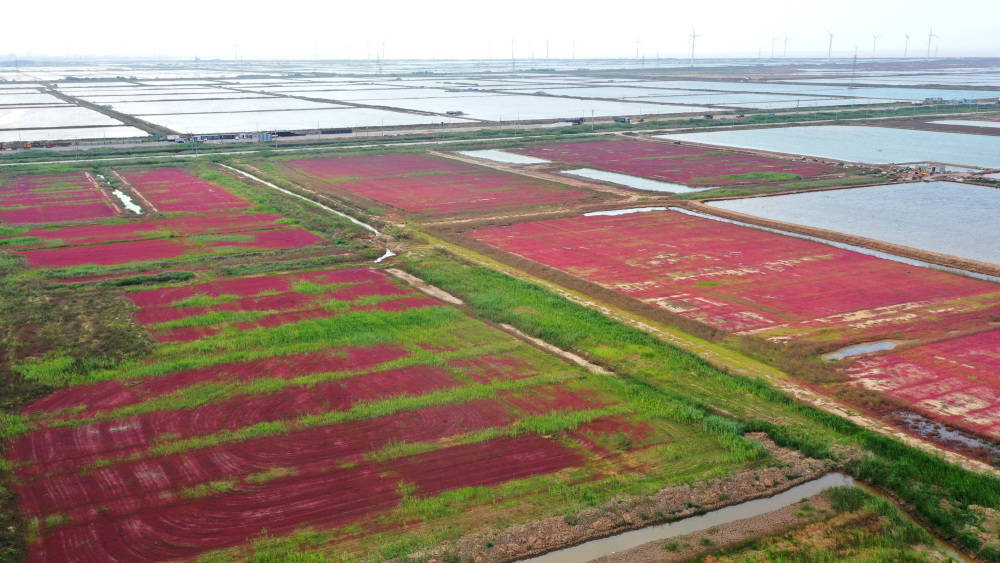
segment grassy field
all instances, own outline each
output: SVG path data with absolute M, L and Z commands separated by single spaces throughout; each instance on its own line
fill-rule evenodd
M 742 561 L 746 562 L 867 561 L 898 561 L 921 562 L 939 561 L 941 554 L 931 551 L 932 539 L 924 530 L 911 522 L 892 504 L 857 488 L 837 488 L 824 494 L 831 508 L 817 509 L 807 501 L 798 506 L 799 515 L 806 523 L 786 533 L 754 540 L 701 557 L 699 561 L 716 563 Z M 666 551 L 678 548 L 676 541 L 663 546 Z

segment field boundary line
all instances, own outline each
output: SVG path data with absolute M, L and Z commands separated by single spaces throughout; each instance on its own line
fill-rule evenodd
M 462 300 L 438 287 L 431 285 L 416 276 L 397 268 L 386 268 L 386 272 L 403 281 L 409 285 L 430 296 L 454 305 L 462 305 L 466 304 Z
M 883 422 L 853 410 L 794 381 L 792 377 L 779 369 L 744 356 L 733 350 L 710 343 L 677 329 L 662 328 L 634 314 L 623 311 L 612 305 L 604 303 L 590 296 L 567 289 L 557 284 L 433 235 L 419 231 L 434 245 L 481 266 L 524 280 L 536 283 L 575 303 L 596 310 L 613 319 L 648 333 L 663 341 L 695 354 L 724 371 L 763 379 L 779 391 L 788 395 L 799 402 L 848 420 L 862 427 L 882 435 L 897 439 L 906 444 L 932 454 L 941 456 L 947 461 L 979 473 L 991 473 L 1000 477 L 1000 469 L 910 435 Z
M 542 349 L 558 356 L 582 367 L 594 374 L 603 375 L 613 375 L 613 373 L 602 367 L 592 363 L 577 354 L 559 348 L 541 339 L 533 337 L 524 333 L 518 329 L 510 325 L 503 323 L 499 323 L 499 327 L 505 331 L 521 339 L 529 342 Z
M 299 194 L 283 188 L 244 171 L 222 163 L 216 163 L 221 167 L 241 175 L 275 190 L 307 202 L 315 206 L 347 219 L 353 223 L 371 232 L 378 237 L 382 236 L 382 233 L 370 225 L 361 221 L 356 218 Z
M 539 338 L 533 337 L 506 323 L 497 323 L 499 327 L 506 332 L 539 348 L 586 369 L 593 374 L 604 375 L 614 375 L 612 372 L 587 360 L 579 355 L 553 345 Z M 447 292 L 426 282 L 414 275 L 396 268 L 386 268 L 386 272 L 400 279 L 426 294 L 455 305 L 465 305 L 462 300 Z
M 116 214 L 120 215 L 124 215 L 124 209 L 115 200 L 115 199 L 106 193 L 92 173 L 88 171 L 83 173 L 92 185 L 101 195 L 104 200 L 114 209 Z
M 112 172 L 129 190 L 137 195 L 137 197 L 143 201 L 152 213 L 156 213 L 160 211 L 147 198 L 116 170 Z

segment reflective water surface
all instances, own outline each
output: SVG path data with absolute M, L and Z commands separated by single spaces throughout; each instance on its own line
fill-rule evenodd
M 712 202 L 711 206 L 779 221 L 799 224 L 994 264 L 1000 264 L 1000 238 L 996 237 L 1000 204 L 1000 189 L 952 182 L 924 182 L 897 184 Z

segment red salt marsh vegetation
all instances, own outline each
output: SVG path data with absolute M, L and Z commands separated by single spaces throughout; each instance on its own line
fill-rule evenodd
M 168 259 L 189 255 L 207 254 L 223 249 L 237 248 L 260 249 L 278 249 L 297 248 L 321 242 L 323 239 L 303 229 L 279 229 L 262 231 L 244 231 L 240 235 L 224 236 L 212 240 L 160 239 L 122 242 L 90 246 L 71 246 L 47 249 L 27 250 L 19 252 L 34 267 L 46 267 L 59 268 L 91 264 L 98 265 L 112 265 Z
M 657 307 L 732 333 L 752 333 L 778 341 L 801 339 L 847 339 L 876 336 L 906 328 L 925 332 L 955 322 L 962 326 L 980 322 L 1000 310 L 1000 285 L 913 266 L 812 242 L 672 211 L 663 211 L 610 216 L 573 217 L 481 229 L 470 234 L 474 239 L 598 284 Z
M 816 178 L 837 174 L 841 169 L 827 165 L 738 152 L 729 150 L 652 141 L 616 140 L 545 145 L 519 149 L 514 152 L 578 167 L 595 168 L 662 181 L 692 186 L 724 186 L 752 182 Z
M 156 207 L 159 212 L 190 212 L 209 213 L 251 207 L 250 202 L 231 193 L 224 188 L 213 184 L 187 171 L 180 169 L 150 169 L 148 170 L 133 170 L 122 173 L 122 177 Z
M 69 174 L 24 176 L 6 180 L 0 180 L 0 221 L 13 224 L 62 222 L 114 217 L 116 212 L 107 202 L 101 192 L 95 188 L 84 173 Z
M 89 265 L 110 266 L 230 252 L 302 248 L 323 242 L 323 238 L 307 230 L 290 225 L 280 214 L 253 212 L 254 203 L 185 170 L 177 169 L 131 170 L 121 175 L 131 187 L 156 206 L 157 213 L 146 217 L 109 221 L 90 216 L 87 224 L 57 225 L 43 227 L 13 229 L 0 233 L 0 245 L 14 249 L 33 267 L 64 268 Z M 100 192 L 92 186 L 84 175 L 70 176 L 82 186 L 74 191 L 86 191 L 102 205 Z M 15 179 L 11 185 L 16 187 L 46 185 L 40 180 Z M 61 222 L 61 218 L 54 215 L 45 215 L 47 222 Z M 51 181 L 69 181 L 60 175 Z M 46 204 L 39 210 L 48 210 L 52 205 Z
M 855 384 L 870 390 L 878 391 L 912 406 L 917 411 L 949 424 L 972 430 L 981 435 L 1000 441 L 1000 330 L 991 330 L 968 336 L 950 339 L 859 360 L 847 367 L 846 372 Z
M 598 285 L 671 314 L 679 315 L 728 333 L 764 338 L 774 343 L 799 343 L 813 351 L 884 339 L 935 342 L 858 361 L 845 370 L 850 381 L 881 396 L 866 398 L 879 413 L 885 410 L 884 399 L 898 401 L 931 418 L 997 439 L 1000 435 L 1000 382 L 997 378 L 997 330 L 942 340 L 946 335 L 967 334 L 991 327 L 1000 314 L 1000 285 L 959 275 L 905 264 L 819 243 L 673 211 L 653 211 L 612 216 L 584 216 L 519 223 L 508 226 L 484 228 L 468 233 L 473 239 Z M 829 388 L 856 398 L 838 383 Z
M 119 223 L 103 223 L 40 228 L 22 231 L 17 237 L 23 237 L 24 242 L 10 241 L 14 236 L 0 237 L 0 242 L 7 240 L 5 246 L 16 248 L 61 245 L 77 245 L 136 240 L 152 238 L 176 237 L 280 227 L 281 215 L 263 214 L 211 214 L 207 216 L 196 216 L 190 215 L 167 217 L 158 217 Z
M 402 310 L 436 304 L 433 300 L 411 290 L 400 288 L 378 271 L 352 269 L 243 278 L 185 286 L 134 292 L 127 297 L 140 307 L 136 314 L 137 322 L 147 326 L 158 341 L 190 341 L 222 331 L 228 326 L 243 328 L 258 326 L 272 327 L 309 318 L 325 317 L 349 310 Z
M 472 506 L 511 494 L 541 511 L 554 485 L 616 483 L 616 464 L 644 459 L 640 473 L 701 472 L 706 468 L 678 465 L 672 452 L 683 442 L 722 464 L 740 465 L 755 457 L 737 435 L 721 440 L 713 433 L 646 411 L 610 377 L 597 377 L 553 358 L 441 302 L 417 295 L 382 272 L 363 267 L 216 279 L 128 292 L 139 320 L 155 332 L 166 323 L 190 323 L 213 330 L 192 341 L 171 341 L 120 368 L 69 376 L 53 365 L 37 369 L 32 377 L 70 385 L 23 408 L 27 430 L 13 439 L 6 455 L 17 476 L 20 506 L 35 527 L 28 560 L 72 559 L 145 561 L 191 558 L 205 552 L 239 545 L 258 534 L 295 535 L 304 526 L 335 531 L 359 523 L 402 532 L 413 522 L 416 508 L 456 493 Z M 321 310 L 323 315 L 266 326 L 244 324 L 230 314 L 280 314 L 304 308 Z M 371 305 L 421 299 L 419 307 L 373 309 Z
M 509 174 L 433 156 L 408 153 L 307 159 L 286 162 L 286 166 L 324 181 L 315 183 L 316 188 L 333 195 L 353 194 L 389 205 L 404 211 L 425 214 L 438 214 L 483 211 L 574 202 L 592 196 L 588 192 L 530 178 Z
M 28 325 L 51 313 L 66 325 L 43 321 L 34 333 L 70 336 L 49 348 L 12 346 L 20 355 L 10 366 L 29 388 L 0 415 L 0 436 L 6 441 L 0 465 L 0 513 L 17 503 L 26 559 L 99 561 L 352 559 L 385 561 L 472 541 L 477 554 L 500 554 L 503 544 L 537 545 L 532 525 L 555 525 L 547 549 L 763 495 L 836 466 L 884 487 L 888 478 L 907 484 L 889 488 L 929 519 L 968 510 L 966 505 L 994 506 L 992 489 L 903 447 L 791 402 L 760 381 L 733 376 L 692 355 L 521 279 L 462 264 L 400 231 L 393 265 L 459 296 L 462 305 L 451 306 L 395 279 L 399 271 L 343 259 L 335 251 L 371 242 L 367 236 L 331 226 L 339 219 L 295 201 L 283 207 L 269 191 L 194 167 L 200 178 L 181 171 L 140 171 L 123 174 L 130 188 L 160 209 L 150 217 L 105 222 L 115 233 L 68 226 L 36 227 L 11 246 L 15 252 L 43 252 L 174 241 L 183 251 L 167 264 L 82 268 L 74 286 L 48 282 L 69 273 L 26 269 L 21 259 L 0 264 L 15 271 L 0 290 L 25 288 Z M 690 267 L 700 272 L 733 260 L 737 269 L 752 270 L 707 229 L 685 235 L 660 225 L 641 230 L 641 238 L 621 229 L 622 247 L 589 232 L 588 253 L 637 284 L 688 274 L 662 265 L 699 250 Z M 755 282 L 775 289 L 763 294 L 728 278 L 701 278 L 690 291 L 731 286 L 730 306 L 781 320 L 767 336 L 783 340 L 793 321 L 828 312 L 805 297 L 758 306 L 768 295 L 802 289 L 781 277 L 835 273 L 813 263 L 836 259 L 868 276 L 876 268 L 796 247 L 771 249 L 780 263 L 756 263 Z M 613 371 L 579 366 L 496 325 L 507 323 Z M 970 324 L 980 320 L 972 302 L 996 301 L 995 295 L 956 287 L 949 302 L 961 302 Z M 853 297 L 824 284 L 838 304 L 883 302 L 885 295 L 865 286 Z M 652 258 L 641 249 L 658 246 L 657 229 L 690 246 Z M 925 488 L 928 481 L 964 500 L 953 508 Z M 440 171 L 410 162 L 414 179 L 431 178 Z M 830 461 L 808 460 L 765 439 L 762 430 L 781 444 Z M 839 322 L 810 329 L 830 340 L 841 330 Z M 231 256 L 206 258 L 218 246 L 235 248 Z M 8 293 L 0 293 L 0 307 L 16 312 Z M 382 173 L 376 160 L 357 174 Z M 326 244 L 313 246 L 311 233 L 323 233 Z M 74 308 L 98 312 L 78 320 Z M 34 335 L 16 328 L 4 338 Z M 629 270 L 609 257 L 624 254 Z M 757 262 L 768 258 L 760 252 L 746 255 Z M 635 252 L 648 263 L 628 262 Z M 268 245 L 272 252 L 245 253 Z

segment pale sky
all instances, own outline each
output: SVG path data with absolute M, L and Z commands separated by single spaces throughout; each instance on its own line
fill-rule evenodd
M 258 59 L 373 58 L 383 41 L 386 58 L 510 58 L 512 39 L 516 58 L 545 58 L 547 49 L 552 58 L 635 57 L 637 45 L 643 56 L 688 57 L 692 25 L 697 30 L 696 56 L 710 57 L 771 55 L 772 39 L 776 55 L 781 57 L 788 34 L 788 56 L 826 56 L 829 32 L 834 33 L 833 56 L 871 56 L 874 33 L 879 35 L 875 56 L 901 56 L 907 32 L 911 33 L 910 56 L 926 54 L 929 28 L 938 36 L 930 49 L 939 56 L 1000 56 L 1000 0 L 842 0 L 580 1 L 507 0 L 492 2 L 439 0 L 427 1 L 198 0 L 139 1 L 103 0 L 51 0 L 44 2 L 5 0 L 0 11 L 0 56 L 102 56 L 234 58 Z

